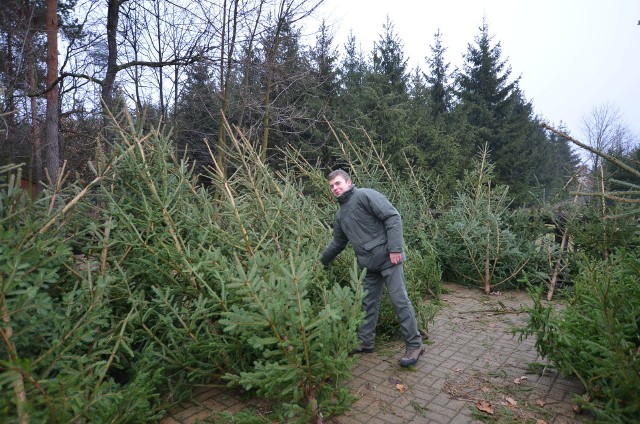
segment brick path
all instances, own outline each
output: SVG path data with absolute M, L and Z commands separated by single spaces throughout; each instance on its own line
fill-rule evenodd
M 353 369 L 353 378 L 348 384 L 358 399 L 349 412 L 330 421 L 334 424 L 370 424 L 403 423 L 451 424 L 482 423 L 481 416 L 491 417 L 491 423 L 514 423 L 558 424 L 591 422 L 588 417 L 573 413 L 573 396 L 582 393 L 581 386 L 577 381 L 560 376 L 537 356 L 532 337 L 521 342 L 508 331 L 515 325 L 522 325 L 527 320 L 527 314 L 515 312 L 523 305 L 532 303 L 527 295 L 521 292 L 508 292 L 498 295 L 485 295 L 471 289 L 449 285 L 443 298 L 445 306 L 439 312 L 429 328 L 429 342 L 425 353 L 415 367 L 403 370 L 397 363 L 403 352 L 403 344 L 398 342 L 387 343 L 377 347 L 376 353 L 361 355 Z M 193 400 L 171 411 L 161 424 L 184 424 L 202 422 L 221 422 L 214 419 L 219 411 L 237 412 L 245 407 L 239 397 L 225 389 L 204 388 L 196 391 Z M 478 404 L 484 409 L 493 410 L 493 414 L 479 411 Z

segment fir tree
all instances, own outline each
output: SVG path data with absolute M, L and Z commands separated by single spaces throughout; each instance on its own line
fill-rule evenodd
M 481 154 L 472 170 L 466 173 L 465 178 L 459 182 L 454 205 L 445 215 L 442 227 L 443 231 L 439 239 L 439 249 L 447 272 L 451 273 L 458 281 L 475 285 L 481 285 L 486 295 L 499 286 L 516 286 L 520 274 L 530 261 L 535 262 L 535 258 L 540 255 L 532 242 L 519 235 L 511 223 L 514 213 L 509 208 L 512 200 L 508 194 L 509 187 L 494 182 L 494 168 L 488 160 L 488 154 L 486 150 Z
M 436 35 L 436 45 L 432 49 L 433 56 L 426 59 L 431 70 L 429 74 L 423 72 L 418 68 L 414 72 L 411 96 L 410 117 L 411 123 L 414 130 L 415 143 L 421 151 L 423 160 L 420 165 L 424 166 L 426 172 L 438 176 L 443 187 L 452 187 L 456 179 L 461 176 L 466 163 L 460 149 L 460 144 L 452 129 L 459 126 L 451 124 L 451 89 L 448 82 L 449 74 L 448 70 L 449 64 L 445 63 L 444 56 L 446 49 L 442 46 L 439 31 Z
M 315 149 L 319 144 L 323 146 L 322 152 L 323 160 L 328 161 L 328 151 L 326 147 L 332 140 L 331 133 L 326 126 L 325 121 L 333 122 L 336 118 L 336 111 L 338 103 L 338 95 L 339 87 L 337 63 L 338 55 L 333 43 L 333 38 L 325 22 L 323 21 L 316 36 L 316 43 L 309 52 L 309 60 L 311 68 L 311 77 L 314 83 L 309 88 L 305 101 L 310 121 L 309 126 L 302 138 Z
M 207 146 L 203 140 L 208 140 L 213 146 L 217 137 L 219 121 L 219 99 L 213 78 L 207 65 L 199 62 L 191 66 L 187 73 L 185 84 L 176 106 L 176 127 L 174 131 L 177 147 L 180 154 L 187 154 L 197 165 L 197 173 L 203 173 L 206 165 L 210 163 L 210 157 Z
M 407 83 L 406 62 L 404 55 L 402 43 L 395 32 L 394 27 L 388 17 L 379 41 L 375 43 L 372 55 L 373 69 L 367 80 L 367 91 L 364 97 L 364 112 L 368 119 L 370 133 L 374 140 L 384 146 L 384 151 L 389 154 L 390 160 L 398 164 L 403 163 L 401 153 L 409 144 L 410 137 L 409 108 L 409 100 Z
M 337 53 L 333 45 L 333 38 L 324 20 L 319 29 L 316 38 L 316 43 L 310 53 L 311 61 L 313 68 L 313 73 L 318 85 L 317 89 L 320 95 L 320 98 L 325 106 L 322 111 L 329 113 L 334 105 L 338 87 L 338 72 L 336 68 Z
M 362 126 L 364 123 L 364 113 L 362 105 L 363 100 L 362 96 L 364 88 L 365 79 L 369 72 L 364 58 L 362 52 L 358 49 L 356 37 L 352 34 L 350 34 L 345 45 L 345 54 L 339 69 L 339 88 L 338 109 L 337 113 L 341 121 L 351 125 Z
M 446 49 L 442 44 L 440 30 L 434 36 L 435 45 L 431 46 L 431 56 L 426 58 L 430 70 L 430 74 L 425 74 L 425 78 L 428 85 L 429 105 L 431 115 L 435 120 L 445 117 L 452 106 L 452 97 L 451 88 L 449 85 L 449 79 L 450 75 L 449 68 L 450 64 L 445 62 L 444 56 Z
M 387 16 L 387 20 L 383 27 L 383 31 L 378 42 L 374 43 L 374 48 L 372 54 L 373 70 L 373 74 L 379 77 L 383 86 L 382 92 L 385 94 L 394 94 L 400 96 L 406 95 L 407 91 L 407 72 L 406 67 L 407 61 L 404 56 L 403 45 L 394 30 L 394 25 Z
M 500 43 L 492 44 L 492 39 L 489 35 L 488 25 L 485 20 L 480 28 L 480 33 L 475 39 L 475 46 L 469 43 L 463 70 L 458 76 L 457 81 L 458 87 L 457 92 L 460 102 L 457 107 L 473 130 L 475 148 L 479 149 L 486 145 L 495 168 L 498 183 L 514 186 L 512 193 L 517 203 L 522 203 L 529 199 L 528 186 L 533 183 L 532 178 L 536 164 L 531 160 L 531 150 L 536 150 L 535 141 L 528 139 L 532 113 L 532 106 L 523 97 L 518 86 L 518 79 L 510 81 L 511 69 L 501 57 L 502 53 Z

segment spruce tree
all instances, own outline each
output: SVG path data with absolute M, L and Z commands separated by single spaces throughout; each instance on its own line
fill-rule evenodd
M 534 243 L 521 235 L 513 224 L 515 213 L 510 210 L 511 198 L 509 194 L 509 187 L 495 183 L 494 168 L 488 159 L 488 153 L 485 149 L 479 157 L 474 168 L 465 174 L 465 178 L 459 182 L 453 207 L 445 214 L 438 239 L 439 251 L 447 273 L 457 281 L 475 286 L 480 285 L 487 295 L 498 287 L 517 287 L 519 277 L 529 262 L 535 263 L 540 254 Z M 531 271 L 535 273 L 535 266 Z
M 368 129 L 372 138 L 383 146 L 391 161 L 400 164 L 404 162 L 401 155 L 404 148 L 409 145 L 410 135 L 408 81 L 406 66 L 407 61 L 404 56 L 402 43 L 395 31 L 392 23 L 388 17 L 378 42 L 374 43 L 374 48 L 372 54 L 372 71 L 367 80 L 367 88 L 364 107 L 364 113 L 369 119 Z
M 218 132 L 219 114 L 219 99 L 213 78 L 207 65 L 199 62 L 191 66 L 188 70 L 184 86 L 175 109 L 176 118 L 175 122 L 174 135 L 176 142 L 176 146 L 180 155 L 187 154 L 196 165 L 196 173 L 203 173 L 206 165 L 211 163 L 205 139 L 214 147 Z
M 345 46 L 345 53 L 339 68 L 339 91 L 337 115 L 340 121 L 350 126 L 361 126 L 365 125 L 364 108 L 362 107 L 365 79 L 369 72 L 362 51 L 358 49 L 356 36 L 351 33 L 347 39 Z
M 407 94 L 407 61 L 404 56 L 403 47 L 402 43 L 398 36 L 394 30 L 394 26 L 389 17 L 387 17 L 387 21 L 383 26 L 383 31 L 378 41 L 374 43 L 374 48 L 372 54 L 373 72 L 380 80 L 383 84 L 382 89 L 382 94 L 394 94 L 399 96 L 403 96 Z
M 308 51 L 312 82 L 306 94 L 305 105 L 308 110 L 309 124 L 303 136 L 305 142 L 312 147 L 310 155 L 317 155 L 317 146 L 322 146 L 321 155 L 323 161 L 329 161 L 327 145 L 331 144 L 332 138 L 331 133 L 326 126 L 325 120 L 332 122 L 336 119 L 338 102 L 339 78 L 337 64 L 338 54 L 333 44 L 333 37 L 329 32 L 326 22 L 323 21 L 316 36 L 316 44 Z
M 569 141 L 555 133 L 543 129 L 539 119 L 533 121 L 537 124 L 534 130 L 539 138 L 544 138 L 545 142 L 541 149 L 542 153 L 538 156 L 537 161 L 538 167 L 536 176 L 539 178 L 540 184 L 539 196 L 545 202 L 552 202 L 561 201 L 573 197 L 572 191 L 578 187 L 578 180 L 577 175 L 580 162 L 580 158 L 572 149 Z M 568 133 L 561 122 L 559 127 L 563 132 Z
M 318 31 L 315 44 L 310 51 L 311 64 L 313 69 L 312 73 L 316 81 L 319 97 L 323 105 L 323 113 L 332 113 L 331 108 L 335 107 L 335 102 L 338 88 L 337 53 L 333 43 L 333 36 L 329 33 L 329 29 L 324 21 L 323 21 Z
M 533 168 L 537 165 L 530 160 L 530 149 L 536 149 L 528 144 L 536 141 L 528 139 L 532 110 L 531 104 L 526 101 L 519 90 L 518 79 L 510 80 L 511 69 L 501 57 L 502 53 L 500 42 L 493 44 L 486 21 L 480 26 L 480 34 L 476 36 L 474 45 L 469 43 L 462 72 L 457 77 L 457 94 L 460 102 L 457 107 L 473 130 L 474 144 L 476 150 L 486 145 L 495 168 L 498 183 L 514 186 L 512 193 L 517 203 L 524 203 L 530 196 L 526 189 L 532 182 Z
M 422 164 L 427 172 L 437 175 L 443 187 L 452 187 L 456 179 L 462 176 L 463 169 L 466 167 L 467 161 L 461 151 L 458 137 L 454 135 L 454 130 L 460 126 L 452 124 L 452 89 L 449 83 L 449 64 L 445 62 L 444 54 L 446 50 L 442 44 L 439 30 L 435 35 L 435 46 L 431 46 L 432 56 L 426 58 L 430 69 L 429 73 L 424 73 L 417 69 L 413 81 L 410 114 L 413 127 L 415 131 L 415 142 L 422 152 L 424 159 Z
M 263 152 L 263 158 L 270 157 L 270 163 L 275 164 L 279 162 L 277 148 L 282 148 L 288 145 L 299 147 L 305 144 L 308 135 L 306 131 L 310 125 L 314 125 L 317 116 L 312 116 L 310 112 L 317 109 L 308 104 L 316 93 L 317 81 L 313 76 L 314 72 L 309 55 L 305 50 L 301 42 L 301 29 L 295 26 L 293 22 L 286 20 L 280 23 L 274 23 L 275 27 L 269 29 L 262 40 L 265 74 L 262 78 L 261 83 L 263 92 L 270 91 L 268 104 L 262 104 L 261 130 L 263 134 L 263 149 L 265 144 L 264 135 L 268 133 L 268 142 L 269 152 Z M 275 54 L 273 58 L 269 56 L 273 50 Z
M 452 89 L 449 84 L 450 73 L 449 68 L 450 64 L 446 62 L 444 55 L 447 49 L 442 45 L 441 34 L 439 30 L 434 36 L 434 44 L 431 48 L 431 56 L 426 58 L 430 71 L 425 77 L 428 87 L 429 104 L 430 114 L 434 120 L 446 117 L 452 106 Z
M 409 143 L 405 150 L 405 155 L 413 165 L 423 167 L 427 166 L 425 153 L 428 153 L 425 141 L 425 135 L 433 124 L 432 120 L 429 114 L 428 107 L 429 102 L 427 89 L 422 72 L 418 66 L 412 74 L 409 89 L 409 96 L 408 119 L 411 124 L 411 128 L 409 138 Z
M 158 387 L 162 385 L 163 364 L 153 360 L 153 355 L 146 351 L 133 352 L 137 342 L 130 324 L 139 317 L 125 300 L 120 300 L 121 309 L 115 311 L 112 298 L 123 298 L 122 282 L 107 271 L 100 259 L 109 247 L 109 241 L 102 239 L 95 258 L 83 249 L 87 239 L 108 233 L 109 229 L 101 226 L 92 199 L 85 203 L 89 191 L 70 184 L 54 195 L 67 201 L 61 210 L 51 201 L 52 193 L 45 190 L 34 203 L 19 186 L 20 174 L 10 167 L 0 167 L 0 308 L 3 317 L 0 323 L 0 356 L 2 363 L 0 378 L 4 389 L 0 391 L 0 413 L 7 422 L 157 422 L 163 414 L 159 407 Z

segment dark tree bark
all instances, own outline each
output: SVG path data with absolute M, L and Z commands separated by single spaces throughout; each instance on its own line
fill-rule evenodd
M 32 168 L 34 173 L 32 181 L 35 185 L 37 193 L 41 191 L 42 171 L 43 160 L 42 159 L 42 144 L 37 106 L 37 96 L 30 96 L 31 131 L 32 151 Z M 33 32 L 30 28 L 27 32 L 25 44 L 28 50 L 27 52 L 26 71 L 28 79 L 29 92 L 33 93 L 37 91 L 37 73 L 35 61 L 35 55 L 33 43 Z
M 112 140 L 112 136 L 108 130 L 108 116 L 113 110 L 113 95 L 115 84 L 116 75 L 119 70 L 117 62 L 117 32 L 119 16 L 119 10 L 121 5 L 125 0 L 108 0 L 107 23 L 107 39 L 108 51 L 106 75 L 102 85 L 102 90 L 101 97 L 104 109 L 103 116 L 103 125 L 106 131 L 106 136 L 108 141 Z M 105 150 L 110 151 L 110 144 L 106 143 Z
M 217 158 L 218 166 L 222 173 L 226 176 L 226 163 L 225 156 L 226 140 L 225 121 L 229 102 L 230 92 L 230 83 L 234 52 L 235 47 L 238 22 L 238 0 L 233 0 L 232 5 L 228 6 L 227 1 L 225 0 L 223 4 L 223 26 L 219 68 L 220 76 L 220 85 L 222 100 L 220 121 L 218 128 Z M 228 16 L 228 12 L 233 9 L 232 16 Z M 231 39 L 225 38 L 228 33 Z
M 267 74 L 265 86 L 265 91 L 263 107 L 264 107 L 264 113 L 262 123 L 263 128 L 261 154 L 262 161 L 266 161 L 268 145 L 270 125 L 270 109 L 272 85 L 275 65 L 275 58 L 277 54 L 280 42 L 280 34 L 283 26 L 286 20 L 287 15 L 285 7 L 285 1 L 281 0 L 279 11 L 277 18 L 273 40 L 273 44 L 267 53 L 266 60 Z
M 46 162 L 47 168 L 52 184 L 56 184 L 58 180 L 59 164 L 59 137 L 58 108 L 59 87 L 57 82 L 58 78 L 58 35 L 57 0 L 47 0 L 46 21 L 47 45 L 47 86 L 52 87 L 47 93 L 46 120 Z
M 6 37 L 7 42 L 6 59 L 6 72 L 7 82 L 5 98 L 7 99 L 3 109 L 7 112 L 4 118 L 7 132 L 9 134 L 15 133 L 16 122 L 15 117 L 16 108 L 15 105 L 14 89 L 15 83 L 14 60 L 12 47 L 14 43 L 14 34 L 10 31 L 8 31 Z M 9 144 L 9 149 L 8 154 L 11 162 L 15 162 L 15 145 L 12 140 Z

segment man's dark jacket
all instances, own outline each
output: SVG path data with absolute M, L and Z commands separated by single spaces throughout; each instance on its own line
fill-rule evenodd
M 372 189 L 354 187 L 337 198 L 340 207 L 336 215 L 333 231 L 333 238 L 322 254 L 321 261 L 324 265 L 328 265 L 346 246 L 349 241 L 355 252 L 359 266 L 375 272 L 393 266 L 389 257 L 390 252 L 402 253 L 403 240 L 402 221 L 399 213 L 384 195 Z

